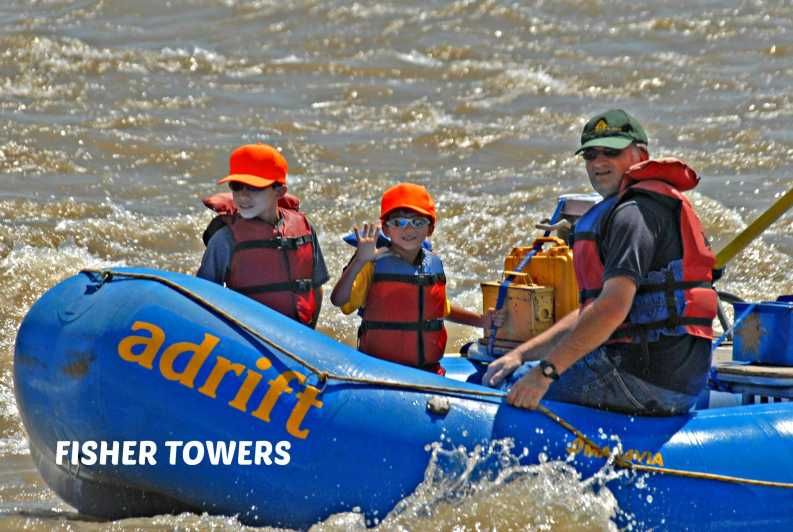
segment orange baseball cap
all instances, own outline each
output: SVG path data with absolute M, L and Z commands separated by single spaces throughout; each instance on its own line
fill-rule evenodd
M 275 183 L 285 185 L 288 167 L 287 161 L 280 152 L 271 146 L 264 144 L 248 144 L 237 148 L 232 152 L 229 163 L 230 169 L 229 175 L 221 179 L 216 183 L 221 184 L 233 181 L 242 183 L 259 188 L 266 188 Z
M 410 183 L 400 183 L 386 190 L 383 195 L 381 201 L 381 212 L 380 217 L 383 222 L 392 211 L 400 209 L 406 209 L 414 211 L 429 217 L 434 225 L 436 218 L 436 211 L 434 201 L 425 187 Z

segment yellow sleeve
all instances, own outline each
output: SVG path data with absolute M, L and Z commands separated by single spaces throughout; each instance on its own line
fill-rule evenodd
M 450 301 L 447 297 L 445 300 L 444 313 L 443 317 L 448 317 L 451 313 L 451 303 Z
M 341 311 L 345 314 L 349 314 L 359 309 L 365 304 L 369 289 L 372 283 L 374 272 L 374 262 L 367 262 L 357 274 L 352 287 L 349 300 L 340 307 Z

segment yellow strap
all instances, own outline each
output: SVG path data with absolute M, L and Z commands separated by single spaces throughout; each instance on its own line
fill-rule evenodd
M 791 189 L 778 200 L 749 226 L 718 252 L 716 259 L 716 269 L 721 268 L 739 253 L 761 233 L 788 210 L 793 204 L 793 189 Z

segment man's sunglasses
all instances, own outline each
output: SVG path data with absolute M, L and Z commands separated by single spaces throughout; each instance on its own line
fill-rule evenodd
M 411 226 L 416 229 L 420 229 L 429 225 L 431 221 L 427 218 L 421 217 L 406 218 L 408 217 L 394 217 L 386 221 L 386 225 L 392 228 L 396 228 L 403 229 Z
M 601 154 L 609 158 L 614 158 L 618 157 L 622 154 L 623 150 L 616 149 L 610 148 L 604 148 L 598 149 L 591 148 L 585 149 L 582 153 L 582 157 L 587 161 L 591 161 L 596 159 L 600 153 Z
M 241 191 L 245 189 L 252 192 L 260 191 L 265 189 L 269 187 L 262 188 L 258 187 L 254 187 L 250 185 L 243 183 L 235 181 L 229 182 L 229 187 L 233 192 L 237 192 Z

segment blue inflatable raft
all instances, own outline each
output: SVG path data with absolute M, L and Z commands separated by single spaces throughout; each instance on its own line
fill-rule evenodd
M 482 368 L 463 358 L 446 361 L 453 380 L 369 357 L 217 285 L 187 275 L 125 267 L 111 272 L 83 272 L 50 289 L 31 309 L 19 329 L 15 354 L 15 383 L 18 406 L 29 437 L 31 453 L 44 479 L 64 500 L 85 514 L 109 519 L 189 510 L 238 516 L 243 523 L 303 528 L 338 512 L 360 509 L 370 523 L 382 518 L 421 482 L 430 457 L 427 447 L 432 441 L 471 449 L 484 442 L 512 438 L 525 463 L 536 463 L 542 454 L 553 460 L 568 460 L 586 478 L 601 470 L 615 435 L 622 444 L 622 453 L 610 456 L 617 466 L 634 470 L 607 483 L 620 504 L 619 524 L 645 529 L 732 529 L 753 526 L 791 529 L 793 519 L 793 403 L 781 403 L 702 410 L 686 416 L 663 418 L 633 417 L 548 401 L 543 411 L 523 411 L 504 404 L 498 392 L 472 383 Z

